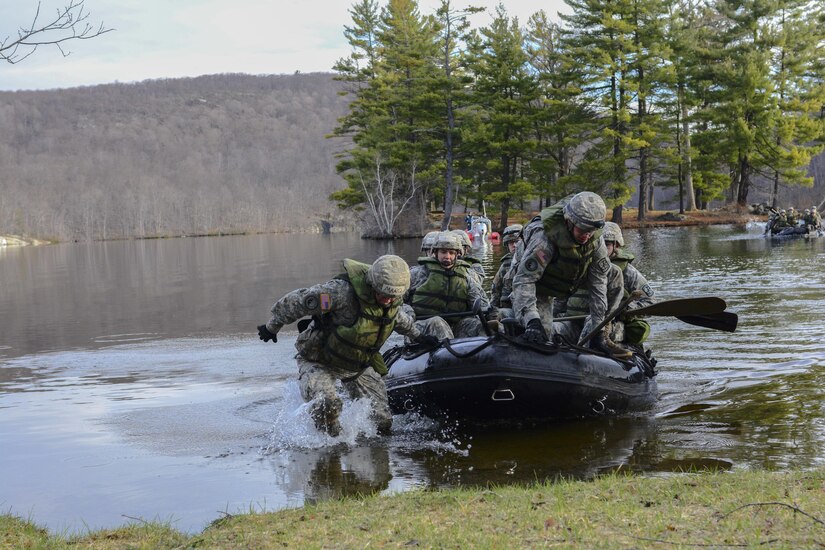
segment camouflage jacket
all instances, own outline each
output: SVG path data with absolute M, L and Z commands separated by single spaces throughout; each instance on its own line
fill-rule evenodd
M 344 280 L 335 279 L 307 288 L 297 289 L 285 295 L 271 307 L 272 316 L 267 325 L 267 329 L 275 335 L 284 325 L 292 323 L 304 317 L 328 314 L 332 324 L 349 326 L 356 322 L 359 309 L 358 300 L 354 289 L 350 283 Z M 309 359 L 317 359 L 316 353 L 323 344 L 322 331 L 313 326 L 302 332 L 295 344 L 299 352 Z M 420 335 L 419 329 L 415 327 L 414 320 L 402 307 L 396 317 L 394 331 L 413 339 Z
M 641 298 L 630 303 L 626 309 L 631 310 L 646 307 L 655 303 L 654 292 L 646 279 L 639 270 L 635 268 L 632 264 L 628 264 L 623 273 L 624 287 L 627 292 L 631 293 L 636 290 L 642 291 L 643 295 Z
M 540 279 L 553 258 L 557 255 L 556 247 L 547 237 L 541 219 L 530 222 L 524 229 L 525 246 L 523 252 L 510 268 L 513 274 L 511 299 L 515 317 L 525 326 L 531 320 L 540 318 L 537 308 L 536 282 Z M 607 308 L 607 278 L 611 265 L 603 239 L 593 254 L 593 259 L 586 276 L 586 284 L 590 290 L 590 314 L 594 326 L 604 319 Z

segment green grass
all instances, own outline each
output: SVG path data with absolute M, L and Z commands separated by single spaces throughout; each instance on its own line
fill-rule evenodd
M 344 499 L 270 513 L 229 516 L 216 521 L 201 533 L 194 536 L 183 535 L 163 524 L 141 523 L 71 538 L 54 536 L 26 521 L 7 516 L 0 517 L 0 541 L 4 548 L 256 548 L 504 548 L 730 548 L 825 548 L 825 468 L 813 471 L 779 472 L 752 471 L 675 474 L 662 477 L 643 477 L 615 474 L 588 481 L 563 481 L 525 487 L 509 486 L 478 490 L 465 489 L 409 492 L 397 495 Z

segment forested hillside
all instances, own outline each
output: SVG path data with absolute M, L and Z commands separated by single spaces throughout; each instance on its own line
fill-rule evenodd
M 348 99 L 338 94 L 339 87 L 330 74 L 259 76 L 228 74 L 186 79 L 163 80 L 59 90 L 0 93 L 0 234 L 18 234 L 63 240 L 242 232 L 318 230 L 321 220 L 333 219 L 336 227 L 356 228 L 352 213 L 341 213 L 327 196 L 343 183 L 335 171 L 336 153 L 349 147 L 347 138 L 326 139 L 347 108 Z

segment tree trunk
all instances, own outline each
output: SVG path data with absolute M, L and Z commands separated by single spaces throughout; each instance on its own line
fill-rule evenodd
M 638 193 L 638 207 L 637 220 L 641 221 L 645 219 L 647 215 L 647 189 L 646 174 L 640 170 L 640 175 Z M 640 164 L 641 166 L 642 159 L 640 159 Z
M 505 157 L 502 163 L 504 167 L 504 171 L 502 175 L 502 187 L 505 192 L 509 190 L 509 184 L 513 179 L 515 159 L 513 159 L 513 165 L 512 167 L 510 159 Z M 509 197 L 505 197 L 502 201 L 501 206 L 501 214 L 499 232 L 502 233 L 508 224 L 510 200 Z
M 444 231 L 448 230 L 450 225 L 454 200 L 453 177 L 453 133 L 455 125 L 454 114 L 452 104 L 452 99 L 448 97 L 447 104 L 447 110 L 448 128 L 446 138 L 446 171 L 445 175 L 446 187 L 444 213 L 441 225 L 441 230 Z
M 772 207 L 776 208 L 778 195 L 780 177 L 778 171 L 775 171 L 774 174 L 773 186 L 771 191 L 770 198 L 769 202 Z
M 684 85 L 680 85 L 680 92 L 682 96 L 681 102 L 683 146 L 681 167 L 683 167 L 684 189 L 684 195 L 687 200 L 686 211 L 692 211 L 697 209 L 692 177 L 691 141 L 690 126 L 688 120 L 688 111 L 687 106 L 684 100 Z
M 613 222 L 620 225 L 622 224 L 623 216 L 623 205 L 619 205 L 613 208 L 611 220 Z
M 750 184 L 750 173 L 751 169 L 747 155 L 744 155 L 741 160 L 739 167 L 739 184 L 737 198 L 737 204 L 740 206 L 747 206 L 747 200 Z

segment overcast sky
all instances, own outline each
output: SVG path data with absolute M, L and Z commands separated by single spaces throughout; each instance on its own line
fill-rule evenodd
M 335 61 L 350 52 L 343 35 L 343 26 L 351 24 L 349 10 L 352 0 L 84 0 L 90 23 L 116 30 L 90 40 L 68 42 L 70 56 L 64 58 L 55 47 L 42 47 L 34 55 L 15 65 L 0 64 L 0 90 L 62 88 L 116 82 L 135 82 L 148 79 L 181 77 L 220 73 L 285 74 L 304 72 L 330 71 Z M 0 0 L 0 37 L 16 37 L 16 28 L 30 24 L 38 0 Z M 508 14 L 518 17 L 522 25 L 533 12 L 543 9 L 556 21 L 558 10 L 570 12 L 563 0 L 506 0 Z M 473 21 L 476 26 L 488 25 L 498 0 L 467 1 L 456 6 L 474 5 L 488 8 Z M 58 7 L 67 5 L 70 0 L 41 0 L 41 23 L 53 17 Z M 439 0 L 418 0 L 422 13 L 429 14 L 440 4 Z M 387 0 L 379 0 L 379 5 L 385 5 Z

